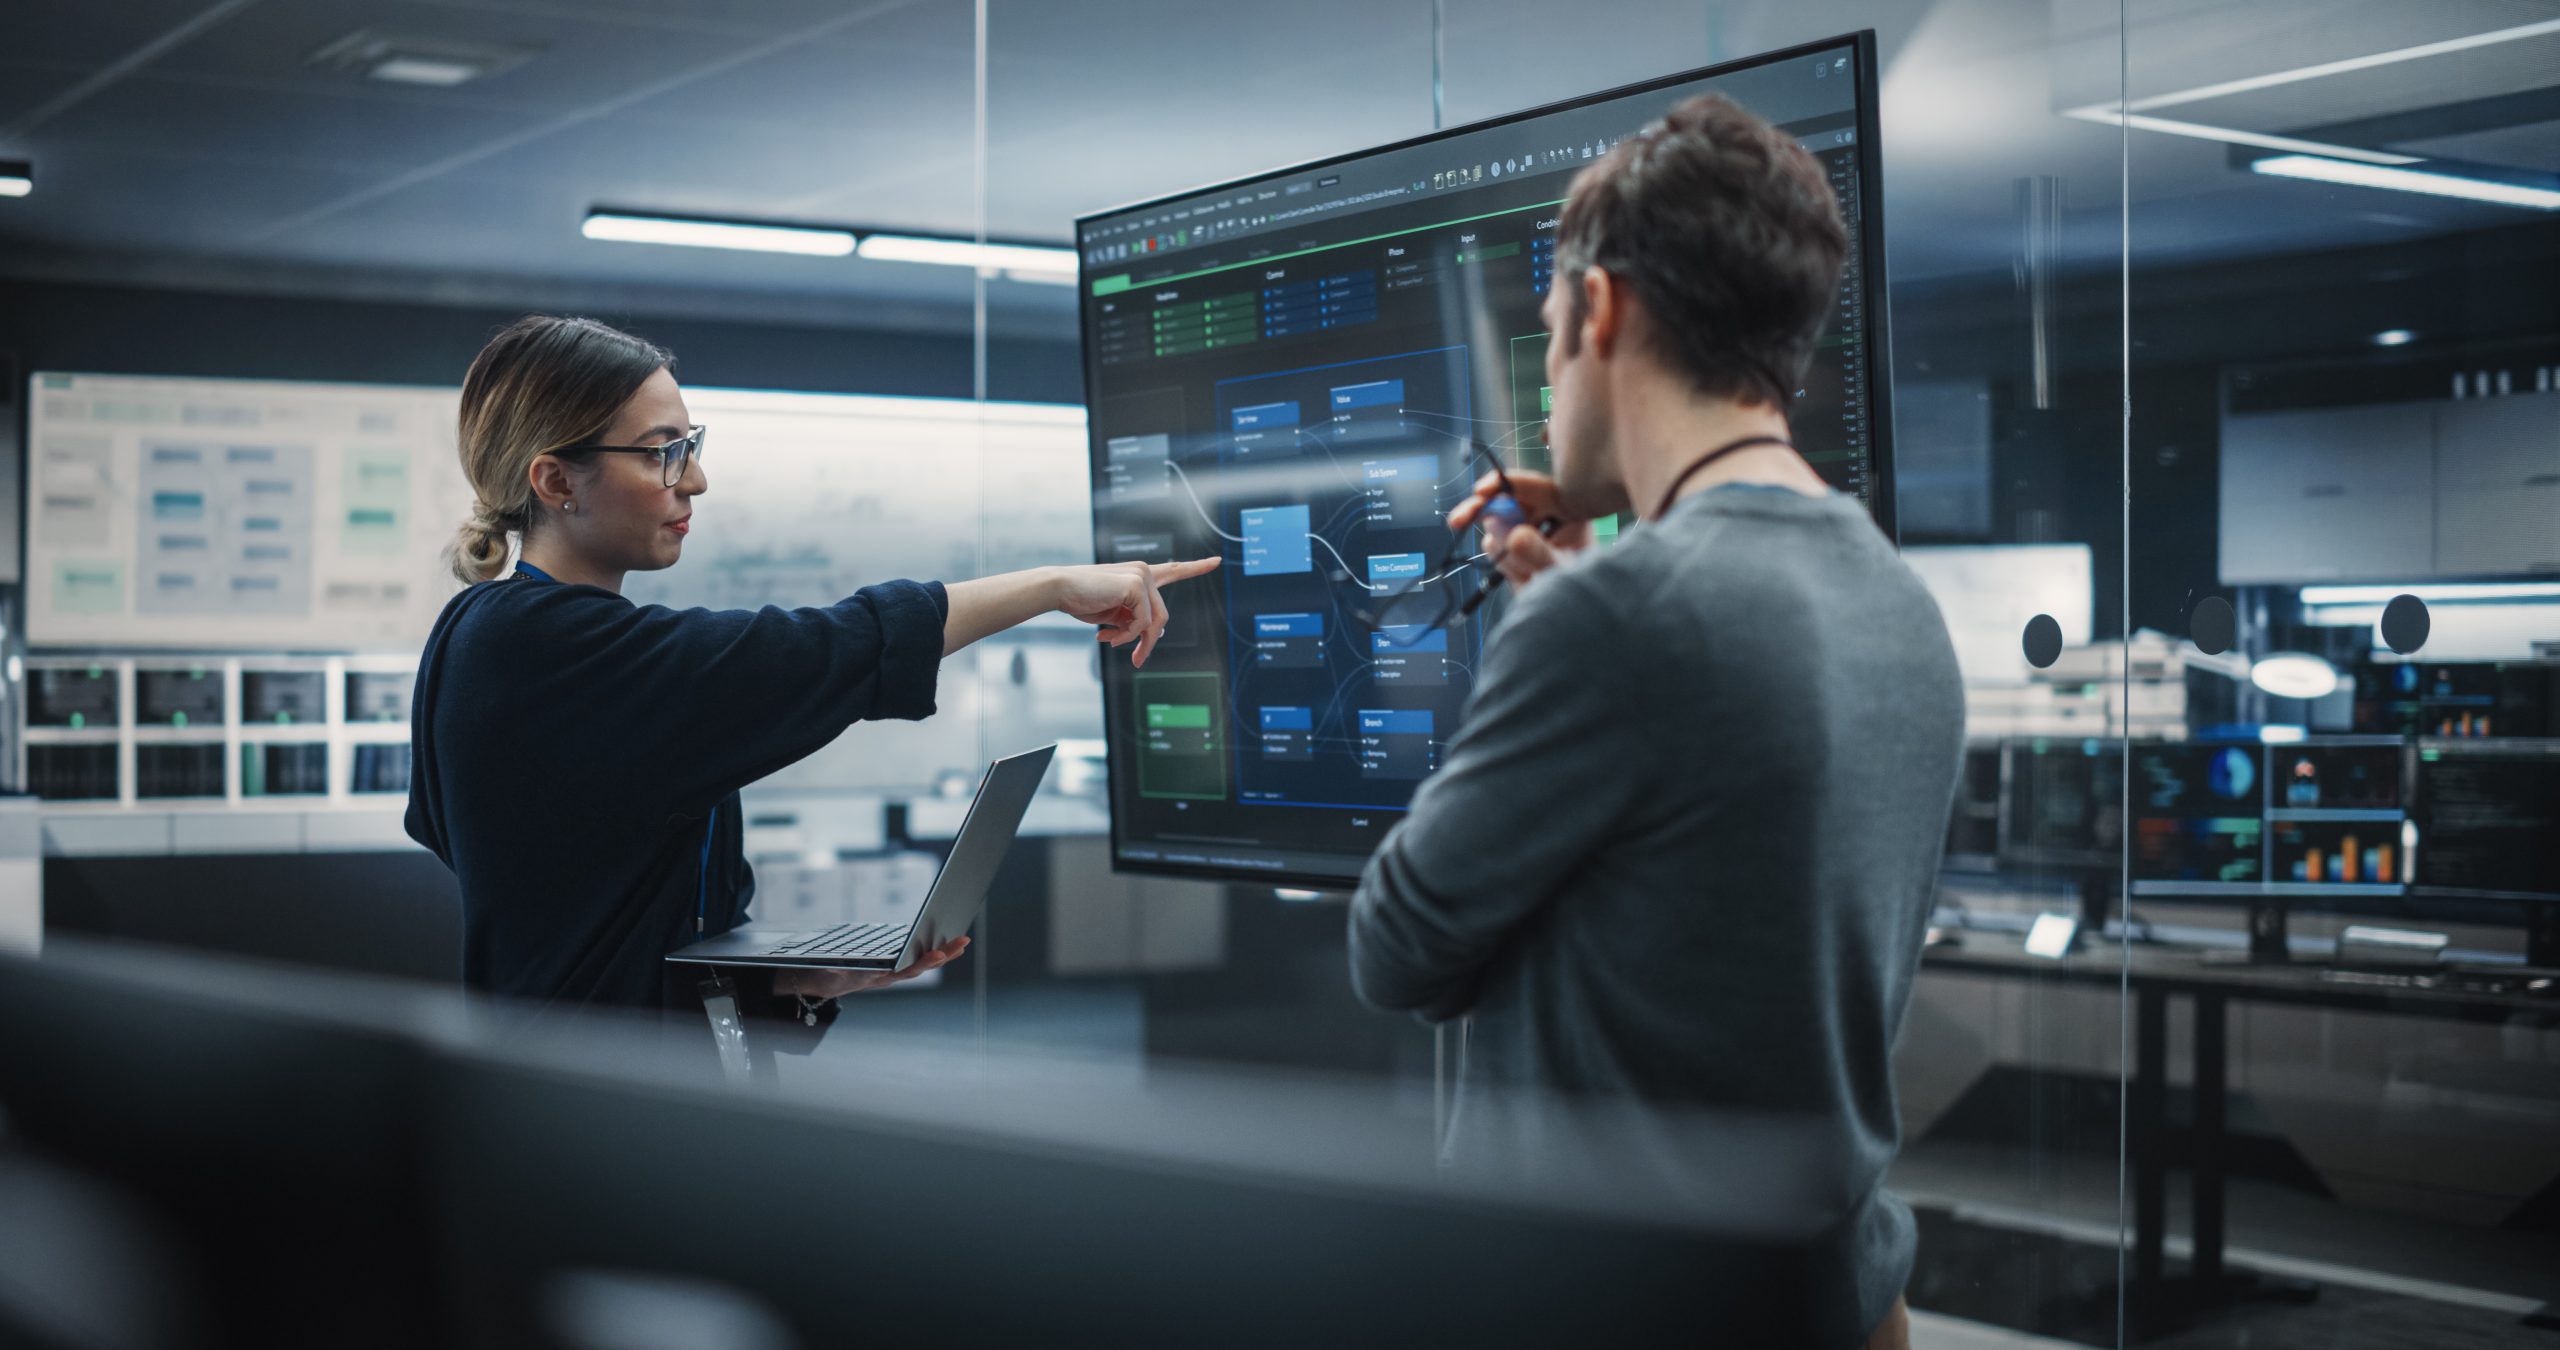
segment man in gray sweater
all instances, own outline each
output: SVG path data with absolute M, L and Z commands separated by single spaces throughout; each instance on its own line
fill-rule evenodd
M 1900 1138 L 1889 1056 L 1909 1000 L 1961 755 L 1965 703 L 1950 642 L 1934 602 L 1857 501 L 1831 492 L 1787 442 L 1786 401 L 1808 363 L 1839 282 L 1846 235 L 1824 174 L 1794 140 L 1721 97 L 1706 96 L 1621 143 L 1577 179 L 1562 218 L 1546 317 L 1554 476 L 1511 474 L 1525 524 L 1496 523 L 1491 481 L 1451 517 L 1453 529 L 1478 525 L 1519 596 L 1495 637 L 1460 733 L 1365 871 L 1349 918 L 1352 979 L 1366 1002 L 1439 1020 L 1471 1015 L 1445 1160 L 1471 1170 L 1574 1177 L 1579 1147 L 1679 1158 L 1684 1121 L 1779 1117 L 1822 1164 L 1813 1276 L 1845 1345 L 1901 1345 L 1916 1232 L 1908 1208 L 1881 1188 Z M 1644 522 L 1610 549 L 1587 552 L 1590 520 L 1632 508 Z M 1605 1146 L 1568 1124 L 1586 1105 L 1618 1122 Z

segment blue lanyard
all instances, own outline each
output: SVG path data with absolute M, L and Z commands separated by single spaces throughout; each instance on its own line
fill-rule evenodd
M 708 871 L 716 830 L 719 807 L 715 805 L 708 819 L 698 862 L 696 933 L 701 934 L 707 931 Z M 555 579 L 541 569 L 520 559 L 516 565 L 516 573 L 546 582 L 555 582 Z
M 716 804 L 710 815 L 702 847 L 698 871 L 697 918 L 697 935 L 707 932 L 707 891 L 708 869 L 719 808 Z

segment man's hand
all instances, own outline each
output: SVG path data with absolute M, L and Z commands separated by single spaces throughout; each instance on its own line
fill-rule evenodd
M 1565 520 L 1555 482 L 1548 474 L 1518 469 L 1508 474 L 1520 519 L 1515 523 L 1493 504 L 1502 494 L 1501 478 L 1490 473 L 1479 479 L 1469 497 L 1449 514 L 1449 525 L 1455 531 L 1483 521 L 1483 548 L 1516 591 L 1538 574 L 1554 566 L 1564 555 L 1580 551 L 1593 541 L 1588 520 Z M 1542 522 L 1557 521 L 1551 533 L 1541 533 Z
M 826 999 L 879 988 L 910 979 L 948 964 L 969 945 L 970 938 L 962 936 L 931 949 L 909 966 L 892 972 L 828 969 L 796 970 L 778 970 L 774 977 L 774 989 L 777 994 Z
M 1223 559 L 1212 557 L 1190 561 L 1154 564 L 1135 562 L 1061 568 L 1059 574 L 1056 609 L 1098 627 L 1100 640 L 1115 647 L 1137 642 L 1132 664 L 1142 668 L 1171 619 L 1160 589 L 1165 585 L 1205 574 L 1219 567 Z

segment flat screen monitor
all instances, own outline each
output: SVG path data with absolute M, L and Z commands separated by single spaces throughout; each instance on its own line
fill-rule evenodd
M 2418 893 L 2487 899 L 2560 900 L 2560 742 L 2545 740 L 2463 740 L 2421 741 L 2417 747 L 2410 816 L 2412 881 Z
M 38 667 L 28 670 L 28 725 L 81 729 L 117 726 L 119 721 L 118 682 L 114 673 L 102 667 Z
M 325 677 L 320 671 L 251 672 L 242 674 L 242 715 L 245 722 L 253 724 L 317 724 L 326 722 L 324 701 Z
M 2560 735 L 2560 661 L 2518 660 L 2494 662 L 2369 662 L 2357 669 L 2353 711 L 2356 730 L 2436 738 L 2544 737 Z
M 1996 742 L 1968 744 L 1952 807 L 1944 854 L 1946 866 L 1971 870 L 1995 867 L 1999 836 L 2003 767 L 2001 746 Z
M 2121 866 L 2124 834 L 2123 790 L 2125 765 L 2122 742 L 2111 738 L 2036 737 L 2010 741 L 2006 750 L 2005 819 L 2000 841 L 2002 863 L 2032 868 L 2064 868 L 2112 872 Z
M 167 670 L 137 669 L 135 676 L 138 725 L 210 726 L 219 729 L 224 717 L 223 679 L 220 672 L 199 667 Z
M 2137 884 L 2151 883 L 2152 894 L 2169 890 L 2206 894 L 2254 892 L 2263 880 L 2266 791 L 2263 748 L 2256 743 L 2144 743 L 2134 747 L 2131 768 L 2130 878 Z
M 1474 478 L 1470 437 L 1541 468 L 1546 334 L 1538 311 L 1551 280 L 1561 205 L 1578 170 L 1687 96 L 1719 90 L 1798 138 L 1829 172 L 1852 245 L 1827 336 L 1789 411 L 1795 441 L 1813 466 L 1893 530 L 1874 38 L 1862 33 L 1614 90 L 1377 148 L 1095 214 L 1077 223 L 1096 557 L 1106 561 L 1224 556 L 1222 572 L 1175 597 L 1173 626 L 1143 672 L 1104 663 L 1115 866 L 1130 870 L 1322 887 L 1347 885 L 1438 763 L 1473 684 L 1486 631 L 1481 618 L 1426 632 L 1378 631 L 1362 621 L 1363 601 L 1408 582 L 1472 585 L 1463 569 L 1436 580 L 1425 570 L 1450 544 L 1443 518 Z
M 2383 896 L 2400 894 L 2404 881 L 2405 742 L 2397 737 L 2341 735 L 2274 744 L 2205 741 L 2136 743 L 2132 751 L 2129 872 L 2137 897 L 2211 898 Z

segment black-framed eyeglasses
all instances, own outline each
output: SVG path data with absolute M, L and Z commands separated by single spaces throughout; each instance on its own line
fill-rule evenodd
M 1437 558 L 1412 578 L 1375 593 L 1368 603 L 1350 608 L 1351 618 L 1373 631 L 1379 641 L 1391 647 L 1410 648 L 1430 641 L 1448 624 L 1472 616 L 1499 585 L 1499 576 L 1477 580 L 1490 566 L 1489 555 L 1472 551 L 1481 531 L 1481 522 L 1453 532 Z M 1470 458 L 1489 465 L 1498 486 L 1500 496 L 1518 499 L 1498 452 L 1487 442 L 1469 437 Z
M 692 425 L 685 436 L 653 446 L 622 446 L 588 443 L 560 447 L 547 453 L 564 455 L 606 452 L 646 454 L 659 456 L 662 486 L 672 488 L 682 481 L 692 461 L 702 454 L 707 432 L 705 425 Z

